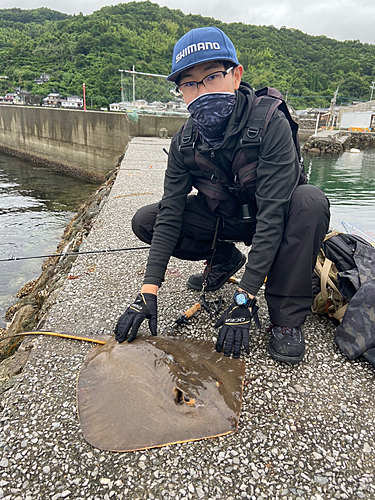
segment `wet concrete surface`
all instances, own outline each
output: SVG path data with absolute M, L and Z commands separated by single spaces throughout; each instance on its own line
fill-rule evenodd
M 237 433 L 217 438 L 128 453 L 104 452 L 89 445 L 83 438 L 76 410 L 76 384 L 79 371 L 92 344 L 87 342 L 41 336 L 32 340 L 27 362 L 22 372 L 14 375 L 9 389 L 2 395 L 0 425 L 0 498 L 11 500 L 61 499 L 234 499 L 304 499 L 313 500 L 375 498 L 374 369 L 364 360 L 349 361 L 333 343 L 335 328 L 327 318 L 310 315 L 304 325 L 307 353 L 302 364 L 291 366 L 273 360 L 267 352 L 268 335 L 268 314 L 262 291 L 259 298 L 262 331 L 251 325 L 250 355 L 245 356 L 246 368 L 242 413 Z M 112 334 L 117 320 L 139 291 L 147 259 L 147 249 L 110 254 L 84 255 L 78 257 L 64 286 L 48 299 L 55 302 L 40 329 L 66 332 Z M 131 217 L 138 207 L 160 200 L 167 157 L 162 148 L 169 148 L 169 140 L 162 139 L 134 138 L 130 143 L 114 186 L 81 250 L 143 246 L 131 232 Z M 186 281 L 190 274 L 202 269 L 203 263 L 185 262 L 172 258 L 158 297 L 159 313 L 159 332 L 181 313 L 200 299 L 200 293 L 186 288 Z M 204 310 L 193 317 L 190 325 L 180 326 L 174 333 L 183 342 L 187 338 L 207 340 L 214 346 L 217 332 L 213 326 L 214 322 Z M 228 306 L 236 286 L 228 283 L 219 291 L 210 294 L 210 301 L 222 295 Z M 137 433 L 137 423 L 124 421 L 123 425 L 132 433 Z M 139 335 L 149 335 L 147 322 L 143 323 Z M 245 253 L 247 247 L 238 245 Z

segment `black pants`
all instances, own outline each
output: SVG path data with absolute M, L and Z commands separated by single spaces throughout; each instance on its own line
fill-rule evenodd
M 303 323 L 310 309 L 313 300 L 312 287 L 312 274 L 319 251 L 329 225 L 329 203 L 323 192 L 315 186 L 301 185 L 296 188 L 291 199 L 286 227 L 281 244 L 268 274 L 265 293 L 271 322 L 281 326 L 298 326 Z M 196 196 L 190 195 L 187 200 L 180 237 L 172 255 L 183 260 L 209 260 L 212 255 L 211 247 L 217 218 L 208 208 L 199 202 Z M 255 231 L 255 224 L 242 223 L 235 219 L 223 219 L 219 225 L 214 264 L 223 262 L 230 258 L 233 248 L 233 241 L 250 243 Z M 140 208 L 133 217 L 132 226 L 134 232 L 142 242 L 150 244 L 158 208 L 158 203 Z

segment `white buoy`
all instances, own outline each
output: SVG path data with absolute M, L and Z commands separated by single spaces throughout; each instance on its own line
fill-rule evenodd
M 351 148 L 350 151 L 352 153 L 360 153 L 360 150 L 356 148 Z

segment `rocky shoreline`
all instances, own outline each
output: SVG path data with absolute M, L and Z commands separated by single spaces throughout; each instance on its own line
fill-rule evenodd
M 8 323 L 7 328 L 0 331 L 0 337 L 7 337 L 25 331 L 30 331 L 38 325 L 42 325 L 43 319 L 54 302 L 53 297 L 69 276 L 70 270 L 78 255 L 79 249 L 84 239 L 89 233 L 96 218 L 108 197 L 117 175 L 123 156 L 121 156 L 116 166 L 107 176 L 103 183 L 79 209 L 77 213 L 69 223 L 64 232 L 62 239 L 56 248 L 56 254 L 77 252 L 77 256 L 72 255 L 64 256 L 48 257 L 42 265 L 42 273 L 37 279 L 25 284 L 16 295 L 19 300 L 6 311 L 5 318 Z M 19 362 L 14 363 L 8 359 L 17 351 L 24 337 L 20 336 L 1 342 L 0 347 L 0 386 L 11 374 L 20 370 L 20 363 L 26 362 L 25 355 L 20 356 Z
M 352 148 L 356 148 L 362 150 L 375 147 L 375 134 L 371 133 L 366 133 L 352 132 L 344 134 L 348 136 L 346 140 L 339 140 L 339 136 L 325 137 L 312 136 L 308 138 L 302 148 L 302 150 L 310 153 L 331 154 L 339 154 L 349 150 Z
M 350 144 L 350 148 L 357 148 L 361 150 L 368 148 L 375 148 L 375 134 L 373 133 L 353 133 L 352 131 L 351 135 Z
M 345 149 L 344 150 L 343 144 L 333 137 L 331 138 L 323 138 L 325 139 L 314 137 L 310 137 L 305 143 L 302 148 L 303 152 L 315 153 L 326 154 L 338 154 L 343 153 Z

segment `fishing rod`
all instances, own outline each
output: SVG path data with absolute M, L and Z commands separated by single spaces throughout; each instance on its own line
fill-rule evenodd
M 17 257 L 13 256 L 9 258 L 5 259 L 0 259 L 0 262 L 16 261 L 23 260 L 35 259 L 53 257 L 76 256 L 86 254 L 109 253 L 124 251 L 128 251 L 148 249 L 150 246 L 144 246 L 140 247 L 133 247 L 118 249 L 114 249 L 94 250 L 90 251 L 72 252 L 57 253 L 52 254 L 35 256 L 21 257 Z
M 53 336 L 72 339 L 75 340 L 81 340 L 85 341 L 104 345 L 107 341 L 114 337 L 114 335 L 98 334 L 80 334 L 63 332 L 43 331 L 28 331 L 24 332 L 21 332 L 4 337 L 0 337 L 0 342 L 10 339 L 23 336 L 30 335 L 44 335 Z
M 347 222 L 343 221 L 341 223 L 347 232 L 348 233 L 350 234 L 350 229 L 353 231 L 353 230 L 361 235 L 367 241 L 374 246 L 375 246 L 375 239 L 373 238 L 368 234 L 363 231 L 362 231 L 353 225 Z M 352 235 L 353 233 L 353 232 L 351 233 Z

